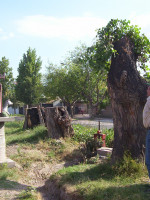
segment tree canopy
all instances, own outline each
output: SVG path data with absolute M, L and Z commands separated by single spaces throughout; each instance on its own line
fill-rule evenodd
M 3 56 L 0 62 L 0 73 L 2 76 L 5 72 L 5 79 L 0 79 L 0 83 L 2 84 L 3 90 L 2 89 L 3 95 L 3 101 L 5 101 L 7 99 L 11 98 L 12 94 L 14 90 L 13 91 L 14 84 L 14 80 L 12 70 L 13 69 L 9 67 L 9 60 L 4 57 Z
M 55 99 L 58 97 L 61 98 L 64 104 L 69 107 L 73 107 L 76 101 L 79 100 L 83 100 L 89 104 L 91 109 L 95 106 L 99 106 L 102 101 L 108 96 L 106 90 L 107 90 L 106 83 L 106 74 L 102 73 L 102 71 L 97 72 L 90 64 L 89 59 L 90 59 L 90 55 L 88 55 L 87 48 L 85 45 L 81 45 L 80 47 L 76 47 L 65 60 L 62 64 L 64 64 L 60 67 L 55 67 L 51 63 L 47 69 L 47 73 L 45 77 L 45 95 Z
M 66 106 L 70 107 L 71 108 L 74 104 L 80 97 L 80 77 L 81 77 L 80 73 L 81 73 L 79 68 L 77 67 L 79 66 L 74 65 L 69 68 L 65 67 L 61 67 L 59 68 L 50 64 L 48 68 L 47 66 L 47 74 L 45 75 L 45 79 L 44 83 L 45 87 L 45 94 L 48 98 L 49 97 L 54 100 L 58 98 L 60 98 Z
M 112 19 L 106 26 L 99 29 L 98 29 L 95 43 L 90 49 L 93 54 L 92 60 L 93 62 L 93 66 L 98 69 L 101 68 L 106 68 L 108 71 L 110 67 L 110 62 L 111 56 L 117 54 L 116 50 L 114 48 L 114 43 L 122 38 L 126 36 L 127 37 L 131 40 L 134 45 L 134 50 L 135 58 L 139 65 L 143 70 L 147 70 L 148 69 L 147 62 L 149 60 L 150 56 L 150 42 L 148 38 L 143 34 L 141 34 L 140 30 L 142 29 L 140 28 L 136 25 L 135 26 L 131 25 L 129 20 L 124 20 Z
M 39 72 L 41 68 L 41 64 L 42 64 L 40 57 L 37 58 L 36 51 L 34 48 L 33 51 L 30 47 L 25 55 L 24 53 L 22 58 L 19 64 L 18 72 L 19 74 L 17 77 L 16 82 L 17 80 L 16 91 L 16 95 L 18 100 L 26 104 L 28 104 L 30 105 L 34 103 L 37 103 L 41 95 L 41 73 Z

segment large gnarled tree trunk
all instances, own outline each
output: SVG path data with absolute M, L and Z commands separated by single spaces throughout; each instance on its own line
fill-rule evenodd
M 139 74 L 136 67 L 136 55 L 134 54 L 132 42 L 126 37 L 115 43 L 114 47 L 117 51 L 116 55 L 112 57 L 111 67 L 108 76 L 108 88 L 111 99 L 112 108 L 114 125 L 114 146 L 112 156 L 112 161 L 114 162 L 123 157 L 125 151 L 129 151 L 134 159 L 135 158 L 142 159 L 143 161 L 145 151 L 144 147 L 145 143 L 145 135 L 146 131 L 143 126 L 142 115 L 144 105 L 146 101 L 146 82 Z

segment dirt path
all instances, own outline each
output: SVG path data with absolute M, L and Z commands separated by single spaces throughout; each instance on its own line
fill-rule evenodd
M 52 174 L 65 167 L 70 166 L 77 164 L 78 164 L 78 160 L 73 160 L 75 161 L 65 162 L 59 162 L 61 161 L 55 162 L 43 162 L 39 161 L 32 163 L 30 167 L 24 169 L 19 165 L 17 163 L 17 168 L 19 176 L 20 177 L 18 181 L 8 180 L 4 181 L 5 188 L 0 186 L 0 200 L 16 200 L 16 197 L 23 191 L 28 189 L 29 188 L 33 188 L 39 192 L 38 199 L 36 200 L 57 200 L 57 197 L 51 196 L 45 186 L 45 183 L 49 178 Z M 10 157 L 10 156 L 19 153 L 17 152 L 18 146 L 16 145 L 9 145 L 11 146 L 7 146 L 7 156 Z M 21 150 L 27 153 L 27 150 Z M 35 149 L 32 151 L 36 151 Z

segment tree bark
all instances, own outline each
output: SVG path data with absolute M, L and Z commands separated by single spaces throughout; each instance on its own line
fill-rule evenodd
M 142 114 L 144 105 L 146 101 L 146 81 L 142 78 L 137 70 L 136 63 L 136 56 L 133 49 L 134 47 L 131 41 L 126 37 L 125 37 L 115 43 L 114 47 L 117 51 L 116 55 L 112 57 L 110 70 L 108 76 L 108 87 L 109 93 L 111 100 L 113 116 L 114 128 L 114 145 L 112 155 L 112 162 L 116 162 L 117 160 L 122 159 L 124 154 L 126 151 L 130 152 L 132 157 L 144 160 L 144 156 L 145 150 L 144 151 L 145 139 L 145 135 L 146 131 L 143 125 Z
M 48 133 L 49 137 L 57 139 L 63 137 L 63 138 L 65 137 L 72 136 L 74 133 L 73 129 L 71 125 L 71 118 L 70 118 L 68 113 L 65 107 L 48 107 L 50 108 L 45 108 L 46 124 L 46 125 L 48 129 Z
M 67 106 L 69 110 L 68 111 L 71 117 L 72 119 L 74 115 L 74 106 L 70 104 L 67 104 Z

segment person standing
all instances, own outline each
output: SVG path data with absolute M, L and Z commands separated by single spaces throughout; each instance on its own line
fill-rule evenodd
M 149 183 L 150 181 L 150 86 L 148 86 L 147 91 L 147 101 L 144 107 L 143 112 L 143 124 L 146 129 L 147 129 L 146 140 L 146 146 L 145 159 L 145 163 L 148 171 L 149 179 Z

